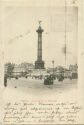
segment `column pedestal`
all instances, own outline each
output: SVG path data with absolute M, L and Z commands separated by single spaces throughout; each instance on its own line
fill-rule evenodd
M 39 60 L 35 61 L 35 69 L 44 69 L 44 61 L 40 61 Z

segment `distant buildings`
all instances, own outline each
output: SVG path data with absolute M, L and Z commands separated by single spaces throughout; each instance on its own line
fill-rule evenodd
M 24 74 L 26 74 L 33 71 L 31 70 L 34 70 L 34 65 L 30 63 L 24 63 L 26 62 L 19 64 L 14 64 L 14 66 L 11 72 L 11 74 L 8 73 L 8 70 L 10 70 L 12 65 L 13 64 L 9 63 L 5 64 L 5 71 L 4 69 L 5 75 L 6 73 L 9 77 L 9 75 L 14 76 L 20 76 Z M 10 65 L 9 66 L 9 64 L 10 64 Z M 9 67 L 10 67 L 10 68 L 9 69 Z
M 77 64 L 73 65 L 70 65 L 69 68 L 65 68 L 61 66 L 58 66 L 53 69 L 54 68 L 42 69 L 35 69 L 35 65 L 31 64 L 33 63 L 29 63 L 23 62 L 25 63 L 17 64 L 19 65 L 15 64 L 7 63 L 5 66 L 5 74 L 6 74 L 10 77 L 17 78 L 18 77 L 22 77 L 23 75 L 23 77 L 28 74 L 29 75 L 30 74 L 32 76 L 40 76 L 38 75 L 46 76 L 50 74 L 52 74 L 56 76 L 58 76 L 62 75 L 66 78 L 72 78 L 70 79 L 74 78 L 72 79 L 77 78 L 78 78 L 78 68 Z
M 76 63 L 75 65 L 71 65 L 69 66 L 69 70 L 72 72 L 78 72 L 78 67 Z
M 65 78 L 78 78 L 78 67 L 77 64 L 74 65 L 70 65 L 69 68 L 63 68 L 62 66 L 58 66 L 54 68 L 54 70 L 53 70 L 53 68 L 49 68 L 47 70 L 48 73 L 53 74 L 54 73 L 54 75 L 59 76 L 60 74 L 63 74 Z M 54 72 L 53 72 L 54 71 Z

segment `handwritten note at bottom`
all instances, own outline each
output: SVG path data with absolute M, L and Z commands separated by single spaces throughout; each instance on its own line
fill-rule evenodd
M 23 100 L 19 102 L 15 102 L 11 103 L 9 102 L 5 105 L 4 110 L 5 114 L 4 112 L 4 117 L 3 121 L 5 125 L 8 124 L 8 125 L 17 124 L 17 125 L 24 124 L 32 124 L 30 123 L 35 124 L 33 123 L 38 124 L 48 124 L 53 123 L 51 124 L 56 123 L 68 123 L 72 124 L 77 122 L 78 118 L 78 115 L 81 109 L 81 107 L 75 102 L 58 102 L 54 100 L 54 101 L 49 100 L 45 101 L 47 100 L 40 101 L 36 100 L 29 101 L 31 100 Z

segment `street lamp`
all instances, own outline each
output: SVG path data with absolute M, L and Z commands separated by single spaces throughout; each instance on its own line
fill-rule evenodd
M 53 68 L 53 76 L 54 74 L 54 60 L 52 60 Z

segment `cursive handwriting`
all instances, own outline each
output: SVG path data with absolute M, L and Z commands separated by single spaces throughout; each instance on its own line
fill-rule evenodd
M 8 102 L 5 106 L 4 109 L 5 113 L 3 121 L 6 124 L 18 124 L 16 123 L 20 124 L 35 123 L 76 123 L 77 121 L 78 113 L 80 112 L 81 108 L 76 102 L 69 102 L 71 103 L 67 102 L 65 104 L 65 102 L 49 101 L 33 101 L 21 100 L 23 101 L 12 103 Z

